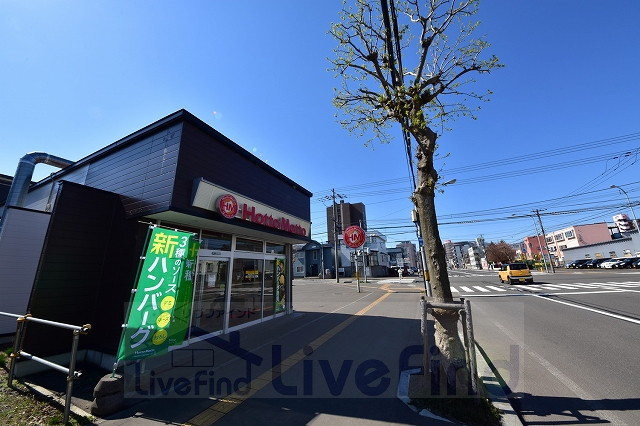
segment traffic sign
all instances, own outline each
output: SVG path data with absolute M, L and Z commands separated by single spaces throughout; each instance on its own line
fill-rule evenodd
M 347 247 L 353 248 L 357 248 L 363 245 L 365 241 L 366 237 L 365 235 L 365 231 L 359 226 L 354 225 L 349 227 L 345 229 L 344 234 L 344 240 Z

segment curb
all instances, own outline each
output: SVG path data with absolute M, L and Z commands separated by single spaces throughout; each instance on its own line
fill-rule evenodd
M 476 359 L 479 379 L 482 381 L 488 393 L 488 397 L 494 406 L 499 409 L 502 415 L 501 423 L 505 426 L 522 426 L 523 424 L 507 397 L 501 384 L 501 380 L 496 376 L 485 358 L 483 353 L 476 348 Z M 409 381 L 411 375 L 420 373 L 421 369 L 413 369 L 400 372 L 401 373 L 398 385 L 397 396 L 401 401 L 414 411 L 418 413 L 418 408 L 410 404 L 409 389 Z M 423 408 L 419 413 L 420 415 L 442 421 L 448 422 L 453 424 L 454 422 L 436 415 Z
M 502 379 L 497 377 L 489 365 L 489 360 L 486 359 L 483 352 L 478 349 L 476 343 L 476 360 L 478 372 L 478 377 L 483 383 L 489 395 L 488 396 L 494 406 L 499 409 L 502 415 L 502 424 L 505 426 L 522 426 L 523 423 L 508 399 L 501 384 Z

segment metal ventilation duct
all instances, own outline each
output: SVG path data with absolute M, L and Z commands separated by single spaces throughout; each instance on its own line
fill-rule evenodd
M 20 160 L 2 212 L 3 218 L 7 207 L 22 207 L 25 201 L 34 171 L 35 165 L 42 163 L 62 169 L 74 163 L 73 162 L 56 156 L 41 152 L 31 152 L 23 156 Z M 0 221 L 0 228 L 2 228 L 2 221 Z

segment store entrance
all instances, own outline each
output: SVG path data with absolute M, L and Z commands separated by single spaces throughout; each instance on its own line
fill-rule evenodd
M 199 257 L 198 262 L 194 291 L 194 301 L 192 315 L 191 337 L 220 332 L 224 329 L 224 321 L 227 316 L 226 303 L 230 271 L 229 266 L 230 262 L 229 258 Z

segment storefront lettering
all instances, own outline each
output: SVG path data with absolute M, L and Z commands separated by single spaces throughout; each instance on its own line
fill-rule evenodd
M 246 204 L 243 204 L 242 219 L 258 224 L 292 233 L 299 235 L 306 236 L 307 230 L 298 224 L 290 223 L 289 219 L 282 217 L 279 219 L 275 218 L 271 215 L 256 213 L 254 206 L 250 207 Z

